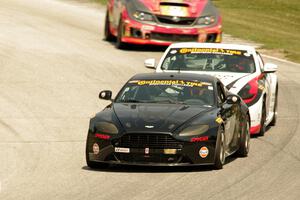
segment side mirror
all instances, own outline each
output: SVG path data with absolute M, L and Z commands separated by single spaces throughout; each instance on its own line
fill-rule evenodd
M 277 71 L 278 67 L 277 65 L 271 63 L 267 63 L 264 65 L 263 72 L 268 73 L 272 73 Z
M 99 93 L 99 98 L 101 99 L 108 100 L 112 100 L 111 96 L 112 98 L 112 91 L 108 90 L 104 90 Z
M 155 69 L 156 67 L 155 63 L 156 63 L 155 59 L 153 58 L 149 59 L 147 59 L 144 61 L 144 65 L 146 68 L 150 68 Z
M 231 104 L 236 104 L 240 102 L 241 101 L 240 97 L 236 95 L 231 94 L 227 96 L 226 99 L 226 103 Z

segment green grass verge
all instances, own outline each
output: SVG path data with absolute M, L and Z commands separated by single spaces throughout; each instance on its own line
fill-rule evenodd
M 90 0 L 91 2 L 95 2 L 99 3 L 104 4 L 108 1 L 106 0 Z
M 213 0 L 214 4 L 218 7 L 223 17 L 223 22 L 224 32 L 233 36 L 263 44 L 263 48 L 270 49 L 277 49 L 282 51 L 288 59 L 300 63 L 300 0 Z M 106 0 L 91 0 L 91 1 L 105 4 Z
M 265 49 L 279 49 L 283 51 L 287 57 L 289 59 L 296 62 L 300 62 L 300 0 L 215 0 L 214 3 L 219 9 L 223 17 L 223 22 L 224 32 L 236 37 L 254 41 L 263 44 Z

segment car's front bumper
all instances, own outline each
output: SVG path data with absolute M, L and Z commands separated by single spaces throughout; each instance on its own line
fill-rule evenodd
M 222 38 L 222 34 L 221 25 L 217 24 L 216 26 L 203 28 L 200 27 L 186 26 L 179 27 L 159 24 L 144 24 L 128 18 L 124 20 L 124 33 L 122 38 L 122 42 L 134 44 L 143 44 L 158 45 L 167 46 L 175 42 L 221 42 Z
M 114 164 L 135 165 L 165 166 L 175 166 L 198 165 L 213 165 L 215 158 L 215 148 L 216 142 L 215 140 L 211 140 L 203 142 L 182 142 L 182 148 L 175 149 L 173 148 L 168 149 L 158 148 L 125 148 L 121 146 L 116 147 L 113 141 L 109 140 L 104 140 L 91 136 L 94 134 L 90 134 L 87 145 L 87 155 L 89 160 L 94 162 L 98 162 Z M 208 153 L 206 157 L 202 158 L 199 152 L 202 147 L 206 147 L 208 149 Z M 99 152 L 95 153 L 92 146 L 96 144 L 99 146 Z M 126 149 L 126 152 L 116 152 L 116 148 L 121 148 Z

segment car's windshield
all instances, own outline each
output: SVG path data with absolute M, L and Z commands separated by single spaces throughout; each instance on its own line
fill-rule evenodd
M 246 51 L 215 48 L 174 48 L 170 49 L 162 64 L 162 70 L 169 70 L 192 71 L 204 71 L 223 72 L 246 73 L 255 73 L 255 65 L 254 60 L 252 55 Z
M 211 106 L 215 104 L 214 95 L 214 88 L 212 83 L 206 82 L 197 81 L 177 80 L 132 80 L 127 83 L 120 92 L 115 101 L 117 103 L 154 103 L 177 104 L 186 104 L 193 105 L 191 104 L 206 106 Z

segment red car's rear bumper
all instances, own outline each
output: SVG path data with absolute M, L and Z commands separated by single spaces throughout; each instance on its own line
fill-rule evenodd
M 147 24 L 143 24 L 139 22 L 126 18 L 128 19 L 124 19 L 124 33 L 122 38 L 122 42 L 126 43 L 139 44 L 162 45 L 168 46 L 172 43 L 177 42 L 221 42 L 222 38 L 221 39 L 222 32 L 220 23 L 215 26 L 206 28 L 192 27 L 179 27 L 164 25 L 152 24 L 154 25 Z

